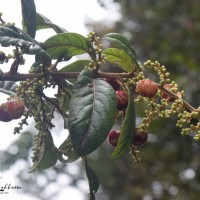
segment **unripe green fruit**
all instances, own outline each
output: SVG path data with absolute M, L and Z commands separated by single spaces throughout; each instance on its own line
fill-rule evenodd
M 6 122 L 10 121 L 14 119 L 20 119 L 23 114 L 25 110 L 25 106 L 23 101 L 17 98 L 12 98 L 14 99 L 9 99 L 7 102 L 0 105 L 0 121 L 2 121 Z
M 144 97 L 150 97 L 150 98 L 155 96 L 158 90 L 158 88 L 155 82 L 154 82 L 149 79 L 142 79 L 144 80 L 139 80 L 136 85 L 136 92 L 140 95 Z
M 122 90 L 118 90 L 117 92 L 116 90 L 117 104 L 117 108 L 120 112 L 121 111 L 127 108 L 128 104 L 128 97 L 127 93 Z

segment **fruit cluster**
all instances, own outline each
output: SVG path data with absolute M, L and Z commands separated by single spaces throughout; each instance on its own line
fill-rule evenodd
M 133 145 L 137 147 L 141 146 L 145 144 L 148 138 L 148 133 L 145 131 L 142 132 L 140 131 L 136 128 L 134 132 L 135 132 L 132 140 L 131 145 Z M 120 131 L 117 131 L 113 130 L 112 132 L 111 130 L 108 136 L 108 141 L 111 146 L 115 148 L 117 145 L 119 139 L 120 133 Z

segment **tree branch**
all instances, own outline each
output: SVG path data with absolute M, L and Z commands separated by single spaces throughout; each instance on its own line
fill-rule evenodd
M 31 79 L 36 78 L 42 74 L 38 73 L 26 73 L 28 74 L 22 73 L 13 74 L 11 73 L 7 72 L 0 75 L 0 81 L 13 81 L 15 82 L 20 81 L 24 81 L 28 79 Z M 134 75 L 135 74 L 131 72 L 129 73 L 108 73 L 100 72 L 102 73 L 94 72 L 93 75 L 94 78 L 104 78 L 108 77 L 115 78 L 124 78 L 133 77 Z M 72 78 L 77 78 L 79 74 L 79 72 L 54 72 L 50 71 L 45 73 L 46 76 L 51 76 L 55 79 L 59 79 Z

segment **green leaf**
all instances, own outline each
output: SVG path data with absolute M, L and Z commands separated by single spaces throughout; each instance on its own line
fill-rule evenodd
M 83 156 L 88 154 L 92 152 L 100 146 L 107 137 L 108 134 L 113 125 L 115 119 L 116 109 L 116 96 L 115 92 L 110 84 L 102 80 L 97 80 L 92 78 L 92 72 L 86 69 L 82 71 L 78 78 L 78 81 L 75 83 L 72 96 L 70 100 L 69 113 L 69 129 L 72 145 L 78 155 Z
M 93 48 L 87 39 L 81 35 L 76 33 L 62 33 L 51 37 L 44 42 L 44 43 L 46 47 L 46 51 L 50 54 L 53 59 L 61 59 L 68 60 L 73 56 L 82 54 L 87 53 L 91 55 L 95 55 Z
M 70 163 L 75 161 L 81 157 L 77 155 L 72 146 L 70 139 L 70 137 L 68 137 L 60 146 L 59 148 L 60 152 L 66 156 L 68 158 L 66 159 L 65 159 L 62 157 L 59 158 L 60 161 L 64 163 Z
M 66 66 L 59 70 L 61 72 L 81 72 L 86 66 L 90 66 L 88 65 L 92 62 L 89 60 L 78 60 Z M 70 78 L 67 80 L 73 83 L 77 80 L 73 78 Z
M 136 58 L 136 54 L 134 49 L 131 45 L 127 39 L 127 38 L 122 35 L 118 33 L 109 33 L 105 35 L 101 38 L 104 39 L 105 39 L 109 41 L 120 49 L 124 50 L 131 58 L 132 60 L 135 64 L 138 69 L 139 67 L 139 65 Z
M 123 122 L 122 127 L 120 132 L 120 136 L 116 147 L 114 151 L 111 156 L 112 158 L 121 156 L 125 153 L 130 149 L 130 147 L 135 131 L 135 120 L 136 122 L 135 111 L 134 102 L 132 98 L 132 89 L 129 89 L 129 93 L 128 96 L 129 102 L 126 113 L 125 118 Z
M 0 26 L 0 42 L 1 46 L 7 47 L 10 46 L 16 46 L 20 47 L 23 53 L 30 54 L 36 54 L 41 55 L 48 59 L 50 59 L 49 55 L 48 55 L 37 41 L 31 38 L 30 37 L 30 36 L 21 30 L 13 26 L 7 26 L 9 27 L 4 26 Z
M 61 33 L 68 32 L 68 31 L 61 27 L 53 23 L 46 17 L 41 14 L 37 13 L 36 14 L 36 29 L 39 30 L 44 29 L 51 28 L 57 33 Z
M 60 90 L 58 94 L 57 93 L 57 98 L 59 102 L 60 107 L 63 111 L 67 112 L 69 109 L 69 107 L 70 95 L 61 89 Z
M 99 187 L 99 182 L 97 177 L 93 169 L 88 165 L 87 159 L 85 156 L 84 161 L 85 165 L 86 175 L 88 179 L 89 186 L 90 192 L 90 200 L 95 200 L 95 196 L 94 193 L 96 193 L 98 191 Z
M 32 172 L 38 170 L 43 170 L 48 168 L 52 166 L 57 162 L 58 154 L 56 151 L 56 147 L 54 146 L 53 139 L 50 132 L 48 130 L 47 132 L 47 136 L 45 136 L 45 137 L 42 144 L 40 146 L 40 152 L 38 156 L 38 158 L 34 163 L 29 172 Z
M 129 72 L 133 71 L 134 67 L 134 65 L 131 58 L 127 53 L 122 50 L 120 50 L 116 48 L 108 48 L 106 49 L 102 52 L 105 56 L 105 60 L 106 60 L 110 62 L 116 64 L 121 67 L 121 68 L 127 72 Z
M 78 60 L 66 66 L 59 70 L 61 72 L 80 72 L 87 66 L 92 62 L 89 60 Z
M 35 38 L 36 30 L 36 9 L 34 0 L 21 0 L 22 12 L 23 21 L 28 34 L 33 38 Z
M 15 95 L 15 90 L 17 86 L 17 84 L 15 82 L 11 81 L 0 81 L 0 92 L 8 95 Z

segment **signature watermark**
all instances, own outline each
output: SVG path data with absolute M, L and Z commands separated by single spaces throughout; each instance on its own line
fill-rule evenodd
M 22 188 L 23 187 L 13 184 L 14 183 L 4 181 L 2 176 L 0 176 L 0 195 L 5 194 L 9 194 L 11 191 L 16 190 L 21 190 Z

